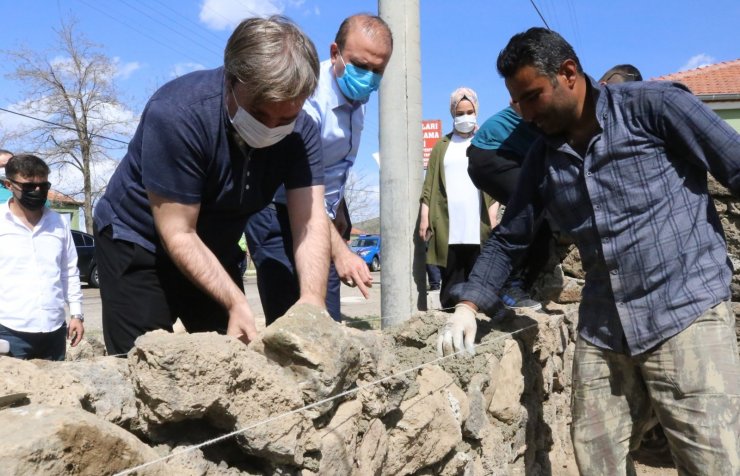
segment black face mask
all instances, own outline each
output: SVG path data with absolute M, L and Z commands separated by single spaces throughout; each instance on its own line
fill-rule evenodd
M 33 191 L 21 191 L 21 194 L 19 198 L 14 196 L 23 207 L 27 209 L 32 211 L 36 211 L 42 208 L 45 204 L 47 200 L 48 190 L 37 189 Z

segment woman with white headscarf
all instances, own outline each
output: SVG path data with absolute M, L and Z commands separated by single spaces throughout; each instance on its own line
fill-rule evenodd
M 450 100 L 450 110 L 454 123 L 454 130 L 438 141 L 431 152 L 421 198 L 419 235 L 428 242 L 427 264 L 439 266 L 442 272 L 442 285 L 440 293 L 440 302 L 443 308 L 450 308 L 456 303 L 450 296 L 451 286 L 466 280 L 480 252 L 481 243 L 486 239 L 496 219 L 498 203 L 477 189 L 467 173 L 468 161 L 466 151 L 477 128 L 478 104 L 477 94 L 471 89 L 463 87 L 453 91 Z

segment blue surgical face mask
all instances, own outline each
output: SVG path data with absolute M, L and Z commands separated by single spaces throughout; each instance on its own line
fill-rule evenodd
M 342 61 L 345 67 L 344 73 L 341 77 L 337 77 L 337 82 L 342 93 L 349 99 L 357 101 L 366 102 L 369 98 L 371 93 L 377 90 L 382 79 L 382 75 L 357 67 L 352 64 L 346 64 L 340 53 L 339 57 Z

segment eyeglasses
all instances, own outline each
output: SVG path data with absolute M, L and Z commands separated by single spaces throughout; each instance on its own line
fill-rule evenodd
M 43 191 L 47 191 L 51 188 L 51 183 L 47 181 L 43 182 L 20 182 L 10 179 L 6 179 L 15 185 L 19 188 L 24 192 L 34 192 L 37 188 Z

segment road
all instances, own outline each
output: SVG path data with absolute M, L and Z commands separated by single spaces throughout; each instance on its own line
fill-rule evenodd
M 374 327 L 379 327 L 379 318 L 381 314 L 380 281 L 380 272 L 372 272 L 373 286 L 370 291 L 370 298 L 365 300 L 360 291 L 343 285 L 341 291 L 341 299 L 342 313 L 347 317 L 346 322 L 359 326 L 368 325 Z M 93 288 L 83 284 L 83 308 L 85 316 L 85 332 L 88 337 L 96 337 L 102 341 L 102 308 L 99 289 Z M 248 271 L 244 278 L 245 293 L 256 318 L 258 330 L 264 329 L 264 315 L 260 302 L 256 282 L 256 278 L 253 273 Z

